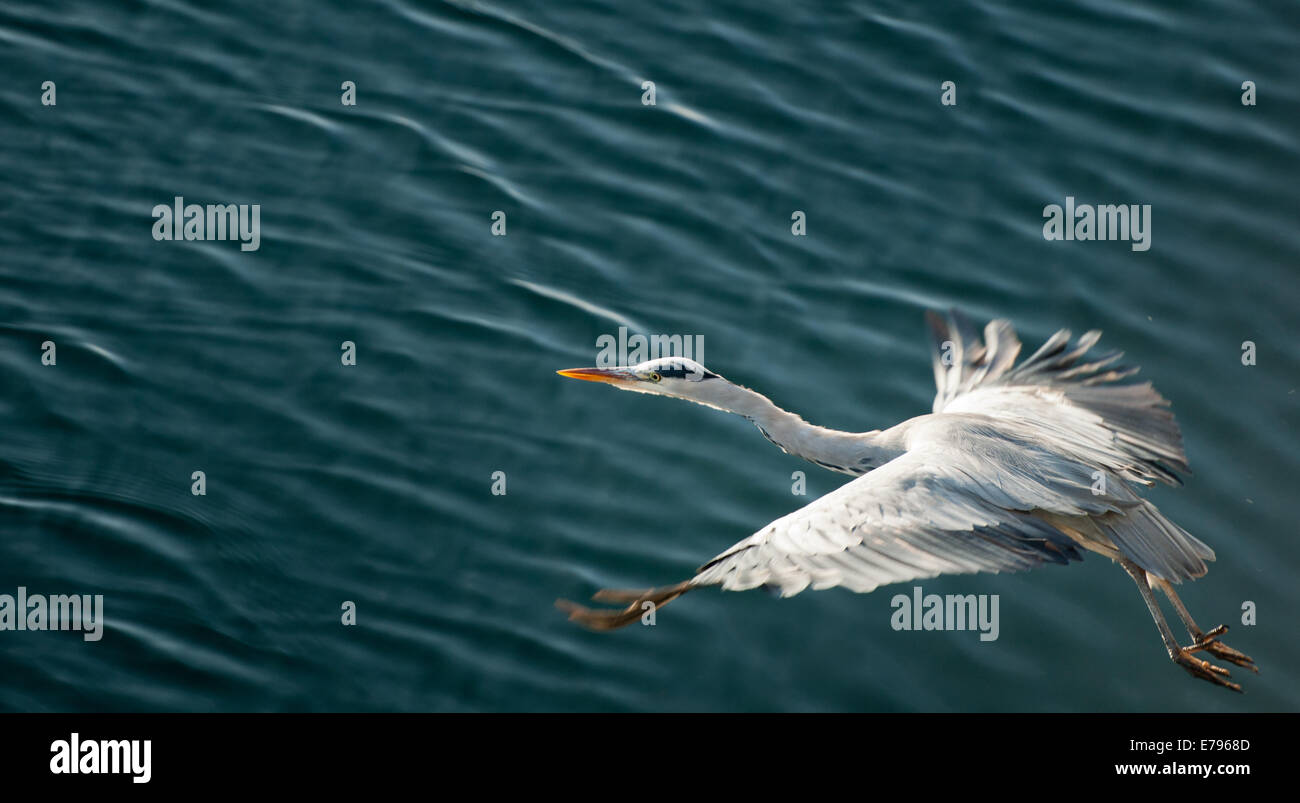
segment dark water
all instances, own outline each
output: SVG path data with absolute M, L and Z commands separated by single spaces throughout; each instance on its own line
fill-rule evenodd
M 583 3 L 159 3 L 7 3 L 0 10 L 0 255 L 0 592 L 104 594 L 106 629 L 97 643 L 73 633 L 0 632 L 2 710 L 1298 710 L 1297 389 L 1299 12 L 1293 3 L 972 3 Z M 934 393 L 920 313 L 956 303 L 976 317 L 1010 317 L 1032 347 L 1058 327 L 1098 328 L 1175 403 L 1195 473 L 1184 489 L 1155 491 L 1161 509 L 1218 550 L 1218 563 L 1182 595 L 1204 624 L 1235 624 L 1229 640 L 1264 668 L 1238 697 L 1187 677 L 1169 662 L 1131 580 L 1103 558 L 1026 574 L 925 580 L 926 592 L 1000 594 L 1000 639 L 891 630 L 888 588 L 862 597 L 838 589 L 786 599 L 701 591 L 660 612 L 657 626 L 597 635 L 574 628 L 551 606 L 556 597 L 667 583 L 807 499 L 790 495 L 791 472 L 807 471 L 810 499 L 845 480 L 778 452 L 742 420 L 693 406 L 560 379 L 554 369 L 594 363 L 598 336 L 630 330 L 703 336 L 707 365 L 825 426 L 870 430 L 927 411 Z M 1083 202 L 1152 205 L 1151 250 L 1116 242 L 1045 242 L 1042 209 L 1071 195 Z M 180 195 L 188 202 L 261 204 L 261 245 L 153 240 L 151 209 Z M 807 213 L 807 237 L 791 236 L 792 211 Z M 1258 626 L 1240 625 L 1243 600 L 1257 605 Z M 340 624 L 342 601 L 357 603 L 357 626 Z M 957 82 L 957 106 L 939 104 L 945 80 Z M 1258 365 L 1242 366 L 1242 341 L 1256 343 Z M 356 82 L 357 105 L 340 103 L 342 81 Z M 341 365 L 341 342 L 356 343 L 357 365 Z M 507 213 L 507 236 L 491 236 L 495 210 Z M 40 104 L 45 80 L 56 82 L 57 106 Z M 1245 80 L 1257 84 L 1258 105 L 1240 103 Z M 206 472 L 207 495 L 191 494 L 193 471 Z M 656 82 L 656 106 L 641 104 L 644 80 Z M 44 341 L 56 343 L 57 365 L 41 365 Z M 506 472 L 507 495 L 491 494 L 494 471 Z

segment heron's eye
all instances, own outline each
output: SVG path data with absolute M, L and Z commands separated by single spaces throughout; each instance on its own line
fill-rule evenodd
M 662 378 L 658 372 L 651 372 L 648 376 L 649 381 L 656 383 L 660 382 Z

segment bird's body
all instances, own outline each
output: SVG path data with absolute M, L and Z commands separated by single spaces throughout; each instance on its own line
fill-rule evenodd
M 1197 676 L 1239 690 L 1220 668 L 1191 654 L 1202 650 L 1253 669 L 1251 660 L 1217 641 L 1220 629 L 1204 634 L 1195 625 L 1170 586 L 1203 575 L 1215 552 L 1165 517 L 1136 491 L 1157 481 L 1180 485 L 1176 472 L 1188 471 L 1179 430 L 1165 400 L 1148 384 L 1123 383 L 1136 369 L 1114 369 L 1119 353 L 1087 358 L 1100 333 L 1088 332 L 1069 348 L 1070 332 L 1060 330 L 1032 356 L 1015 365 L 1021 344 L 1007 321 L 989 322 L 982 340 L 956 312 L 946 320 L 929 315 L 935 342 L 934 366 L 938 391 L 932 411 L 882 431 L 847 433 L 812 426 L 753 391 L 737 386 L 693 362 L 670 358 L 618 369 L 573 369 L 564 375 L 613 383 L 621 388 L 677 397 L 743 415 L 784 451 L 858 478 L 762 528 L 705 564 L 687 582 L 647 592 L 599 592 L 597 599 L 630 603 L 623 611 L 599 611 L 561 602 L 574 620 L 600 630 L 638 620 L 646 603 L 663 604 L 690 589 L 712 585 L 736 591 L 768 586 L 784 595 L 839 586 L 864 593 L 886 584 L 955 573 L 1014 571 L 1077 560 L 1088 550 L 1117 560 L 1139 584 L 1172 659 Z M 1166 591 L 1194 640 L 1190 647 L 1177 646 L 1150 589 Z

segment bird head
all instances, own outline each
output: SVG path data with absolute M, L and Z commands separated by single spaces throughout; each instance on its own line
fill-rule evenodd
M 561 376 L 588 381 L 610 384 L 619 389 L 673 397 L 724 409 L 728 390 L 735 387 L 699 363 L 683 357 L 665 357 L 629 366 L 606 368 L 576 368 L 557 371 Z

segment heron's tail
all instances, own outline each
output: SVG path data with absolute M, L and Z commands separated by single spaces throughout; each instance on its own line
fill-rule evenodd
M 1167 518 L 1150 502 L 1143 500 L 1139 505 L 1120 514 L 1112 514 L 1093 519 L 1109 539 L 1123 555 L 1149 573 L 1167 582 L 1178 583 L 1204 576 L 1208 570 L 1204 562 L 1215 560 L 1215 553 L 1211 548 Z
M 625 609 L 594 609 L 585 607 L 564 599 L 557 600 L 556 607 L 568 613 L 569 619 L 590 629 L 603 631 L 617 629 L 640 620 L 647 612 L 655 610 L 695 587 L 690 580 L 675 585 L 639 591 L 604 589 L 592 596 L 594 600 L 600 601 L 629 603 Z

